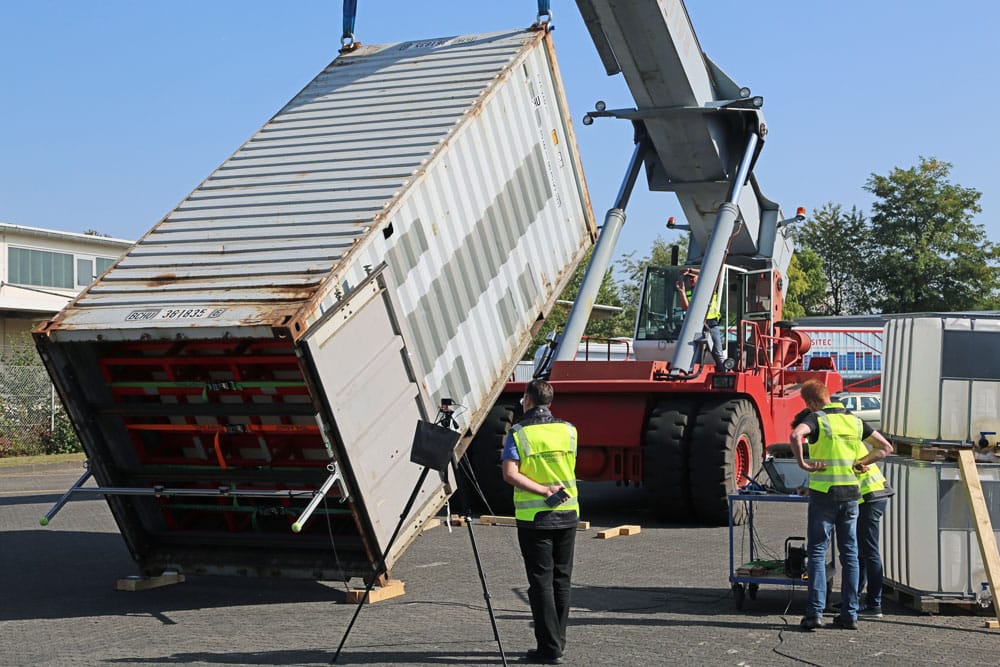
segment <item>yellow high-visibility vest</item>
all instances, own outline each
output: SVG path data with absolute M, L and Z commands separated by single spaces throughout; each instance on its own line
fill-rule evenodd
M 556 507 L 546 505 L 544 496 L 514 487 L 515 518 L 519 520 L 532 522 L 538 512 L 556 510 L 579 510 L 575 470 L 577 447 L 577 432 L 574 426 L 566 422 L 556 421 L 538 424 L 513 426 L 512 433 L 519 457 L 519 471 L 532 480 L 546 486 L 564 486 L 571 498 Z

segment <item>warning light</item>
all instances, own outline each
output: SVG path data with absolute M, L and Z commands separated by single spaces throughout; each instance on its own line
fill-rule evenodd
M 675 218 L 674 216 L 670 216 L 667 221 L 666 225 L 668 229 L 674 229 L 674 228 L 676 224 Z

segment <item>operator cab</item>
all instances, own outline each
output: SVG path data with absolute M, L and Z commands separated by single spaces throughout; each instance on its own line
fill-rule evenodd
M 770 335 L 775 310 L 780 313 L 781 294 L 773 278 L 774 272 L 768 269 L 748 271 L 738 267 L 726 265 L 716 292 L 722 317 L 720 324 L 727 357 L 738 360 L 737 367 L 746 367 L 746 348 L 763 335 Z M 635 359 L 642 361 L 655 360 L 670 361 L 686 314 L 675 286 L 682 278 L 681 273 L 687 266 L 648 266 L 644 275 L 635 330 L 633 349 Z M 757 354 L 749 354 L 750 359 L 757 359 Z

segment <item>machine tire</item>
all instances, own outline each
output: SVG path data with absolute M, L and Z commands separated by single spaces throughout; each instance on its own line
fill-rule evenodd
M 754 405 L 747 399 L 730 399 L 707 404 L 700 411 L 694 424 L 689 462 L 689 473 L 694 514 L 699 521 L 712 525 L 729 525 L 728 495 L 735 493 L 747 480 L 736 477 L 753 477 L 760 469 L 763 457 L 761 428 Z M 743 524 L 746 513 L 745 503 L 737 503 L 733 509 L 734 524 Z
M 686 400 L 662 401 L 655 405 L 650 413 L 643 436 L 643 484 L 649 497 L 652 511 L 658 520 L 670 522 L 682 522 L 689 523 L 693 520 L 688 461 L 690 446 L 690 437 L 697 405 L 694 401 Z
M 466 462 L 470 464 L 476 480 L 485 498 L 485 504 L 466 474 L 462 474 L 458 482 L 460 493 L 464 493 L 474 509 L 490 512 L 496 515 L 513 515 L 513 488 L 503 480 L 501 469 L 501 456 L 506 436 L 520 410 L 513 405 L 498 403 L 493 407 L 474 437 L 466 452 Z

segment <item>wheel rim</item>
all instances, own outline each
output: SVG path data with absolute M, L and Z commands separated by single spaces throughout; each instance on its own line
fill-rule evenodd
M 741 487 L 750 481 L 751 465 L 751 445 L 749 440 L 746 435 L 741 435 L 736 443 L 734 455 L 734 477 L 737 487 Z

